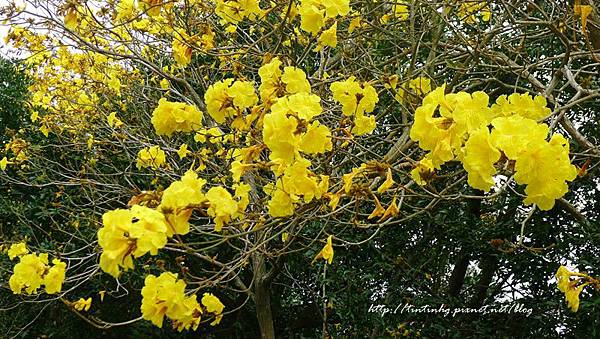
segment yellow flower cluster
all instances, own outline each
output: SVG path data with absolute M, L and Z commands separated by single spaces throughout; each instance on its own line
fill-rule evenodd
M 29 89 L 31 93 L 31 103 L 36 109 L 31 115 L 31 121 L 39 123 L 39 130 L 47 137 L 50 132 L 65 133 L 84 134 L 96 128 L 100 110 L 98 108 L 107 106 L 106 101 L 100 99 L 105 95 L 121 95 L 122 82 L 133 79 L 135 71 L 127 69 L 122 62 L 113 60 L 99 53 L 89 51 L 77 52 L 47 35 L 23 28 L 13 27 L 7 36 L 7 43 L 12 41 L 13 47 L 29 51 L 27 61 L 33 82 Z M 95 21 L 90 10 L 80 6 L 76 8 L 72 6 L 65 10 L 67 24 L 72 29 L 89 32 Z M 94 42 L 103 48 L 115 48 L 102 45 L 106 41 L 94 35 Z M 64 47 L 55 47 L 60 44 Z
M 522 94 L 514 93 L 509 96 L 503 95 L 498 97 L 495 104 L 491 107 L 493 116 L 502 116 L 506 117 L 514 115 L 518 115 L 530 119 L 537 121 L 545 118 L 550 115 L 551 111 L 547 106 L 547 101 L 545 97 L 541 96 L 532 97 L 527 93 Z
M 230 222 L 230 220 L 238 215 L 238 203 L 226 189 L 222 187 L 212 187 L 206 194 L 206 198 L 209 203 L 209 207 L 207 213 L 214 218 L 215 224 L 215 231 L 221 231 L 223 224 Z
M 328 19 L 334 19 L 339 16 L 346 16 L 350 11 L 349 0 L 301 0 L 299 8 L 299 13 L 301 16 L 301 29 L 314 35 L 316 35 L 322 28 Z
M 246 18 L 253 20 L 262 15 L 262 10 L 260 9 L 258 0 L 213 0 L 216 4 L 215 12 L 221 19 L 221 23 L 229 23 L 236 24 Z
M 183 175 L 181 179 L 172 183 L 163 193 L 161 202 L 157 209 L 165 215 L 168 224 L 167 231 L 167 236 L 171 237 L 174 234 L 186 235 L 189 231 L 189 225 L 188 221 L 193 211 L 193 206 L 198 206 L 204 202 L 205 198 L 202 189 L 206 182 L 204 179 L 198 177 L 194 171 L 190 170 Z
M 549 114 L 545 99 L 541 97 L 532 98 L 527 94 L 514 94 L 508 97 L 501 96 L 493 106 L 488 106 L 488 97 L 484 92 L 444 94 L 445 84 L 427 95 L 424 99 L 422 105 L 416 109 L 410 135 L 413 140 L 418 141 L 421 148 L 430 152 L 411 173 L 418 184 L 426 184 L 425 176 L 429 176 L 445 162 L 455 159 L 461 161 L 468 174 L 468 182 L 472 187 L 487 191 L 494 185 L 493 177 L 496 173 L 495 163 L 501 159 L 501 153 L 515 162 L 515 179 L 517 183 L 527 185 L 525 204 L 535 204 L 542 210 L 552 209 L 555 199 L 562 197 L 568 190 L 566 181 L 573 181 L 577 173 L 576 168 L 570 163 L 568 142 L 559 134 L 553 135 L 550 141 L 546 140 L 549 131 L 548 126 L 536 121 Z
M 234 118 L 240 116 L 245 109 L 250 108 L 257 104 L 258 99 L 252 82 L 244 81 L 234 81 L 231 77 L 211 85 L 207 90 L 204 97 L 206 102 L 207 110 L 210 115 L 217 123 L 221 123 L 225 122 L 226 118 Z
M 202 125 L 202 112 L 195 106 L 180 102 L 170 102 L 165 98 L 161 98 L 159 101 L 158 106 L 154 109 L 151 120 L 157 134 L 170 136 L 175 132 L 190 132 L 199 129 Z
M 121 269 L 127 270 L 133 268 L 133 257 L 137 258 L 142 256 L 149 252 L 152 255 L 156 255 L 159 249 L 165 246 L 167 241 L 167 222 L 163 214 L 146 206 L 134 205 L 130 210 L 118 209 L 106 212 L 102 217 L 103 227 L 98 230 L 98 243 L 102 247 L 103 251 L 100 257 L 100 268 L 111 275 L 116 278 L 120 275 Z
M 215 318 L 211 324 L 213 326 L 221 322 L 224 306 L 217 297 L 209 293 L 205 293 L 200 304 L 197 300 L 197 295 L 186 296 L 185 293 L 186 284 L 183 280 L 177 279 L 177 275 L 170 272 L 164 272 L 160 276 L 148 275 L 145 280 L 145 284 L 141 291 L 142 297 L 141 311 L 143 319 L 149 320 L 155 325 L 162 329 L 163 320 L 165 316 L 171 320 L 174 328 L 180 331 L 191 328 L 196 330 L 200 323 L 202 315 L 210 315 Z
M 138 169 L 145 168 L 151 168 L 156 170 L 166 165 L 166 156 L 164 151 L 157 146 L 153 146 L 142 149 L 138 152 L 136 165 Z
M 290 66 L 285 67 L 282 74 L 281 67 L 282 63 L 280 59 L 276 57 L 260 67 L 258 72 L 261 79 L 261 83 L 259 87 L 259 91 L 262 102 L 266 106 L 270 106 L 278 98 L 287 94 L 306 93 L 310 93 L 311 89 L 310 84 L 307 79 L 305 74 L 301 69 Z
M 10 259 L 11 260 L 12 260 L 16 257 L 18 257 L 26 254 L 30 252 L 29 251 L 26 246 L 27 245 L 23 242 L 19 242 L 21 243 L 12 244 L 9 248 L 7 253 Z
M 312 118 L 322 113 L 322 109 L 320 105 L 320 99 L 317 95 L 305 93 L 299 93 L 280 98 L 271 108 L 271 112 L 265 115 L 263 122 L 263 140 L 271 151 L 270 160 L 278 160 L 284 163 L 289 164 L 300 157 L 299 151 L 309 154 L 318 154 L 332 149 L 330 129 L 316 121 L 311 122 Z M 302 126 L 306 131 L 301 131 Z
M 220 231 L 223 225 L 233 219 L 242 217 L 249 201 L 248 194 L 250 187 L 245 184 L 237 185 L 234 198 L 224 187 L 213 187 L 205 194 L 201 191 L 206 181 L 198 176 L 193 170 L 188 170 L 180 180 L 174 182 L 163 192 L 160 203 L 156 209 L 135 204 L 129 210 L 119 209 L 106 212 L 103 216 L 103 226 L 98 232 L 98 241 L 103 250 L 100 259 L 100 268 L 114 277 L 119 277 L 122 269 L 126 271 L 133 268 L 133 258 L 138 258 L 148 253 L 155 255 L 166 245 L 167 239 L 175 234 L 185 235 L 190 231 L 189 220 L 194 209 L 207 208 L 207 213 L 215 220 L 215 231 Z
M 312 164 L 309 160 L 302 158 L 298 158 L 295 162 L 285 168 L 275 185 L 269 184 L 264 187 L 265 192 L 271 196 L 271 200 L 268 203 L 268 210 L 270 215 L 274 217 L 283 217 L 293 215 L 296 204 L 301 202 L 300 197 L 302 197 L 305 203 L 311 202 L 313 198 L 320 199 L 327 191 L 329 187 L 329 177 L 324 175 L 317 176 L 307 168 Z
M 5 171 L 8 164 L 15 165 L 23 164 L 28 158 L 28 150 L 29 146 L 27 142 L 20 138 L 13 137 L 13 138 L 9 143 L 5 144 L 5 150 L 6 154 L 12 153 L 10 160 L 5 155 L 0 161 L 0 170 Z
M 554 206 L 555 200 L 561 197 L 569 191 L 566 181 L 573 181 L 576 177 L 578 172 L 575 166 L 570 163 L 569 154 L 569 143 L 561 134 L 553 134 L 550 141 L 545 141 L 549 131 L 547 125 L 536 123 L 532 120 L 518 116 L 496 118 L 492 122 L 494 128 L 490 139 L 494 146 L 502 150 L 510 160 L 515 160 L 515 179 L 517 183 L 527 185 L 525 192 L 527 196 L 524 202 L 528 204 L 536 203 L 541 210 L 549 210 Z
M 9 280 L 9 285 L 14 294 L 21 294 L 24 288 L 26 293 L 31 294 L 36 293 L 38 288 L 44 285 L 47 294 L 52 294 L 59 293 L 62 289 L 62 285 L 65 278 L 66 264 L 58 259 L 53 259 L 51 267 L 48 263 L 48 254 L 44 253 L 38 254 L 33 253 L 31 254 L 24 254 L 20 257 L 20 261 L 14 266 L 13 273 Z M 23 253 L 22 248 L 17 252 Z
M 169 4 L 167 0 L 139 0 L 139 4 L 142 10 L 146 11 L 146 13 L 150 16 L 154 17 L 158 16 L 161 12 L 163 6 L 169 6 L 173 4 Z
M 282 63 L 278 58 L 274 58 L 259 69 L 261 80 L 259 90 L 263 103 L 270 106 L 270 112 L 263 117 L 263 141 L 271 152 L 269 156 L 273 164 L 274 171 L 278 178 L 275 184 L 269 184 L 264 187 L 265 192 L 271 196 L 268 206 L 270 216 L 279 217 L 292 215 L 296 204 L 303 197 L 304 202 L 310 202 L 314 197 L 318 199 L 327 192 L 329 181 L 327 176 L 317 176 L 309 170 L 311 162 L 302 157 L 301 153 L 310 155 L 323 153 L 332 149 L 331 135 L 330 128 L 313 119 L 322 113 L 321 100 L 319 96 L 311 93 L 311 88 L 304 72 L 296 67 L 285 67 L 282 74 L 280 67 Z M 237 161 L 232 171 L 243 172 L 245 164 Z
M 373 115 L 369 116 L 364 113 L 372 113 L 379 99 L 377 92 L 369 83 L 358 83 L 353 75 L 348 80 L 335 82 L 330 85 L 330 90 L 332 91 L 334 100 L 342 105 L 342 112 L 348 116 L 354 116 L 354 126 L 351 132 L 357 135 L 361 135 L 371 133 L 376 127 L 375 117 Z

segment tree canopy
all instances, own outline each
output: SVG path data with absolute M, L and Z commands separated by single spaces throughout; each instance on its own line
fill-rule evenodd
M 79 337 L 83 331 L 93 337 L 396 337 L 403 336 L 448 337 L 595 336 L 600 320 L 600 237 L 598 169 L 600 128 L 600 6 L 593 1 L 534 1 L 184 0 L 12 0 L 0 8 L 0 17 L 9 27 L 5 40 L 15 60 L 0 59 L 0 184 L 3 193 L 0 197 L 0 329 L 9 337 Z

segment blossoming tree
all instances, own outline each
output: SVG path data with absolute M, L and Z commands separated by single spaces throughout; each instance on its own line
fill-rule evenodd
M 33 232 L 9 234 L 3 239 L 10 261 L 8 285 L 12 293 L 50 303 L 58 299 L 93 326 L 107 328 L 143 321 L 181 331 L 201 330 L 219 325 L 240 308 L 254 309 L 262 338 L 276 338 L 272 300 L 278 279 L 288 273 L 295 254 L 302 253 L 303 263 L 318 268 L 321 335 L 348 332 L 328 325 L 327 273 L 345 261 L 336 262 L 336 247 L 358 251 L 368 242 L 378 240 L 386 229 L 421 223 L 425 215 L 435 215 L 442 205 L 466 201 L 478 222 L 518 221 L 512 237 L 492 244 L 501 253 L 545 251 L 527 242 L 531 219 L 559 208 L 577 222 L 587 223 L 576 202 L 565 199 L 569 186 L 595 169 L 598 147 L 579 127 L 587 119 L 573 109 L 598 98 L 598 27 L 594 23 L 594 3 L 480 1 L 216 0 L 30 0 L 1 7 L 0 14 L 11 25 L 5 41 L 26 60 L 31 79 L 30 124 L 12 134 L 0 163 L 3 179 L 13 185 L 53 189 L 49 218 Z M 121 288 L 142 298 L 133 316 L 110 321 L 92 313 L 107 299 L 119 300 Z M 587 285 L 598 287 L 598 281 L 589 275 L 560 268 L 556 278 L 573 311 L 578 309 L 580 291 Z M 458 261 L 447 281 L 450 295 L 459 293 L 469 260 Z M 536 55 L 527 44 L 546 44 L 559 44 Z M 515 207 L 494 207 L 501 197 L 517 201 Z M 79 293 L 84 285 L 98 297 Z M 488 287 L 483 281 L 483 299 Z

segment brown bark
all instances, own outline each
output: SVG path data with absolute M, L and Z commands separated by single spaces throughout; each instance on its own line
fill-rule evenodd
M 275 339 L 275 335 L 273 319 L 270 296 L 270 281 L 267 277 L 267 270 L 264 255 L 260 253 L 255 253 L 253 256 L 254 280 L 254 299 L 257 317 L 259 324 L 262 339 Z

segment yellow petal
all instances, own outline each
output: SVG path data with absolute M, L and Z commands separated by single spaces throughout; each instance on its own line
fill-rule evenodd
M 388 168 L 387 172 L 386 179 L 378 189 L 377 192 L 381 194 L 388 190 L 391 186 L 395 183 L 392 177 L 392 175 L 391 168 Z

